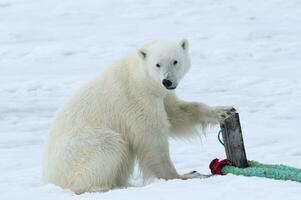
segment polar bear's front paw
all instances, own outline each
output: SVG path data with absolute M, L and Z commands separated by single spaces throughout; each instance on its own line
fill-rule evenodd
M 191 171 L 191 172 L 181 175 L 181 179 L 185 180 L 189 179 L 200 178 L 205 178 L 209 177 L 207 175 L 203 175 L 199 173 L 196 171 Z
M 236 109 L 234 107 L 228 106 L 216 106 L 215 108 L 214 106 L 212 110 L 214 118 L 219 122 L 223 122 L 222 121 L 236 112 Z

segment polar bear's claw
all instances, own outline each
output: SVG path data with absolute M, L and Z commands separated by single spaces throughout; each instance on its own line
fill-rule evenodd
M 213 114 L 215 118 L 219 122 L 221 122 L 236 112 L 236 109 L 234 107 L 228 106 L 218 106 L 213 108 Z

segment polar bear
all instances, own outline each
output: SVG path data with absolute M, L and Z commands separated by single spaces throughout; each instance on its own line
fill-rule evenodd
M 124 57 L 114 63 L 98 77 L 77 91 L 58 113 L 46 141 L 43 164 L 43 177 L 46 182 L 55 184 L 65 188 L 69 188 L 77 194 L 88 192 L 101 192 L 116 188 L 128 187 L 129 178 L 133 171 L 134 160 L 137 160 L 144 178 L 154 177 L 164 179 L 186 179 L 199 177 L 199 173 L 193 172 L 182 175 L 178 174 L 170 158 L 168 137 L 186 137 L 198 134 L 196 127 L 216 124 L 236 110 L 232 107 L 223 106 L 219 107 L 211 107 L 202 103 L 194 102 L 186 102 L 177 98 L 174 91 L 183 77 L 190 68 L 190 59 L 188 53 L 189 45 L 187 39 L 177 42 L 153 42 L 129 53 Z

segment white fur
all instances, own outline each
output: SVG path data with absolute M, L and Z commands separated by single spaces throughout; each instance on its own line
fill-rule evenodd
M 134 159 L 137 159 L 141 170 L 145 178 L 152 177 L 167 179 L 173 179 L 177 178 L 184 179 L 197 177 L 197 172 L 183 175 L 178 174 L 170 159 L 169 153 L 168 136 L 186 137 L 195 133 L 194 128 L 199 125 L 218 124 L 223 115 L 227 116 L 231 107 L 210 107 L 204 104 L 195 102 L 189 103 L 178 99 L 173 90 L 167 90 L 162 84 L 162 80 L 166 78 L 172 79 L 173 84 L 177 85 L 190 67 L 188 52 L 188 42 L 184 40 L 177 43 L 156 42 L 146 45 L 140 49 L 132 52 L 116 62 L 97 78 L 77 91 L 69 101 L 59 112 L 51 128 L 45 147 L 43 166 L 43 174 L 45 182 L 54 183 L 64 188 L 68 188 L 76 193 L 105 191 L 117 187 L 127 187 L 129 178 L 133 170 Z M 156 63 L 160 63 L 160 68 L 156 67 Z M 179 62 L 175 65 L 173 64 L 175 60 Z

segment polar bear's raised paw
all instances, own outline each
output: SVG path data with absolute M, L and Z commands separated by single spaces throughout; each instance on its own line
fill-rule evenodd
M 236 109 L 234 107 L 228 106 L 216 106 L 215 108 L 214 106 L 212 110 L 214 118 L 216 118 L 218 122 L 221 122 L 236 112 Z

